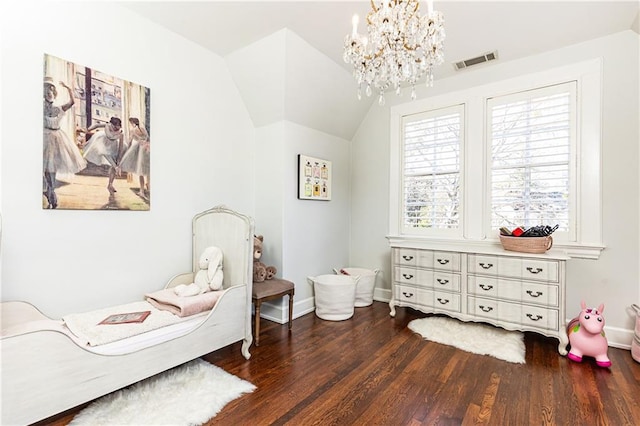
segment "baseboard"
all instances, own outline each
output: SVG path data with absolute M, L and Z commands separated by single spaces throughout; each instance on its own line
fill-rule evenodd
M 630 350 L 634 334 L 634 329 L 621 329 L 623 328 L 605 326 L 604 330 L 607 338 L 608 346 L 616 348 Z M 385 289 L 375 288 L 374 293 L 374 300 L 388 303 L 391 299 L 391 290 Z M 567 319 L 566 324 L 571 320 Z
M 389 289 L 381 289 L 376 287 L 374 290 L 373 299 L 376 301 L 388 303 L 391 299 L 391 290 Z
M 285 296 L 285 298 L 272 302 L 265 302 L 261 304 L 260 317 L 280 324 L 284 324 L 288 322 L 289 314 L 289 307 L 288 300 Z M 295 319 L 299 317 L 315 311 L 314 298 L 311 297 L 300 301 L 294 298 L 293 319 Z
M 608 344 L 611 347 L 622 349 L 630 350 L 634 334 L 634 331 L 615 327 L 611 327 L 605 326 L 604 329 Z

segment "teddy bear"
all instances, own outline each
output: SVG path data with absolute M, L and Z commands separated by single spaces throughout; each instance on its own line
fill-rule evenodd
M 253 254 L 254 258 L 253 269 L 253 282 L 264 282 L 265 280 L 269 280 L 275 277 L 277 270 L 274 266 L 268 266 L 259 260 L 262 258 L 263 238 L 262 234 L 257 236 L 254 236 L 254 243 Z
M 211 246 L 206 248 L 200 256 L 198 265 L 199 269 L 196 273 L 193 284 L 181 284 L 175 287 L 174 291 L 176 295 L 185 297 L 198 295 L 213 290 L 221 290 L 223 282 L 223 254 L 220 248 Z

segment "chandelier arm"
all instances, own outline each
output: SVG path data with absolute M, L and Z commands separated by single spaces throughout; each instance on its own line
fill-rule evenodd
M 377 13 L 379 9 L 375 6 L 374 0 L 370 0 L 371 8 L 372 6 L 373 11 Z
M 421 46 L 419 45 L 418 45 L 414 47 L 409 46 L 405 40 L 403 43 L 403 47 L 408 50 L 411 51 L 415 51 Z
M 419 1 L 411 0 L 409 0 L 407 3 L 407 7 L 404 8 L 408 10 L 408 6 L 410 6 L 410 3 L 414 2 L 415 4 L 414 10 L 409 12 L 409 17 L 408 15 L 407 21 L 411 19 L 418 13 L 419 7 Z

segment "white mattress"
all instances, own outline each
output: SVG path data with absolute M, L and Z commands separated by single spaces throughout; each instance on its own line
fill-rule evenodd
M 193 315 L 189 319 L 144 333 L 102 345 L 96 346 L 84 346 L 85 349 L 91 352 L 103 355 L 121 355 L 141 350 L 185 335 L 196 329 L 200 324 L 204 323 L 210 311 L 199 314 Z

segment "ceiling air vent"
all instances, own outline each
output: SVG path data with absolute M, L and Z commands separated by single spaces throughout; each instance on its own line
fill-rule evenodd
M 498 57 L 497 50 L 492 52 L 486 53 L 480 56 L 468 59 L 453 63 L 455 70 L 461 70 L 469 67 L 475 65 L 494 60 Z

